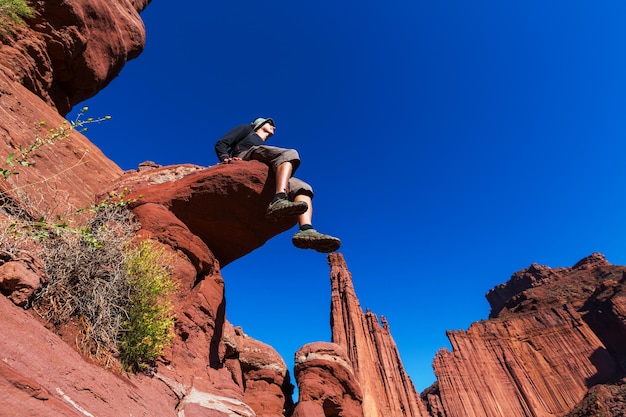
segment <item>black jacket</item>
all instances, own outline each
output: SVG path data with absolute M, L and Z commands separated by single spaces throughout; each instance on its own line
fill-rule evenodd
M 252 127 L 248 124 L 243 124 L 232 129 L 216 142 L 215 147 L 216 154 L 219 160 L 222 161 L 230 157 L 236 156 L 252 147 L 264 144 L 264 142 L 256 133 L 252 131 Z

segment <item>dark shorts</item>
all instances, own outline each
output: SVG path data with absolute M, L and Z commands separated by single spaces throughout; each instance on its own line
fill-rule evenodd
M 238 157 L 244 160 L 256 160 L 264 163 L 272 167 L 275 173 L 278 166 L 286 162 L 291 162 L 293 166 L 293 170 L 292 175 L 296 171 L 300 164 L 300 160 L 298 152 L 293 149 L 288 149 L 264 145 L 255 146 L 239 154 Z M 289 188 L 288 193 L 290 200 L 294 199 L 296 195 L 301 194 L 309 195 L 312 198 L 314 194 L 311 186 L 307 183 L 297 178 L 291 177 L 288 184 Z

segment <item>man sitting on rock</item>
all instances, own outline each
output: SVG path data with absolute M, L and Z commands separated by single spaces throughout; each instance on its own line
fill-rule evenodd
M 299 153 L 293 149 L 287 149 L 265 145 L 265 141 L 274 135 L 275 123 L 272 118 L 257 118 L 250 124 L 239 125 L 224 135 L 215 145 L 216 154 L 221 163 L 229 163 L 236 160 L 255 160 L 265 163 L 273 169 L 276 179 L 276 193 L 267 210 L 266 217 L 271 220 L 287 217 L 298 216 L 300 230 L 291 238 L 294 246 L 304 249 L 311 249 L 325 253 L 336 251 L 342 243 L 338 238 L 317 232 L 312 225 L 312 204 L 313 190 L 309 184 L 292 176 L 300 164 Z

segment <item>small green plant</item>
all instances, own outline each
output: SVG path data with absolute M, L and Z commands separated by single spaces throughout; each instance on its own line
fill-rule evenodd
M 147 368 L 150 363 L 163 353 L 164 348 L 168 346 L 174 336 L 173 329 L 175 319 L 170 298 L 177 287 L 171 277 L 171 271 L 167 265 L 171 263 L 169 258 L 165 255 L 162 248 L 158 248 L 153 241 L 145 240 L 127 252 L 126 263 L 126 270 L 129 278 L 130 292 L 130 300 L 126 318 L 121 324 L 119 347 L 122 364 L 129 370 L 141 370 Z
M 7 156 L 5 161 L 6 167 L 0 169 L 0 178 L 6 180 L 13 175 L 20 174 L 16 169 L 17 166 L 27 167 L 31 164 L 30 159 L 31 155 L 47 144 L 51 145 L 57 142 L 69 137 L 72 130 L 80 132 L 84 132 L 88 130 L 87 124 L 98 123 L 106 120 L 110 120 L 111 116 L 106 116 L 95 119 L 91 118 L 81 119 L 88 110 L 88 107 L 83 107 L 74 120 L 70 122 L 64 121 L 62 125 L 56 128 L 51 129 L 42 136 L 36 136 L 35 140 L 30 145 L 25 147 L 20 145 L 18 149 Z M 43 127 L 47 123 L 43 121 L 38 124 Z
M 32 9 L 25 0 L 0 0 L 0 27 L 6 30 L 10 24 L 23 24 L 23 18 L 33 17 L 33 11 Z

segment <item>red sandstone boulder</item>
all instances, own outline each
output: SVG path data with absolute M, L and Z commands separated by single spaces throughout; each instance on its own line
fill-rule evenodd
M 283 359 L 271 346 L 251 338 L 245 334 L 241 328 L 237 327 L 227 330 L 224 336 L 225 343 L 229 344 L 232 350 L 231 357 L 235 351 L 243 378 L 244 400 L 255 412 L 257 417 L 278 417 L 291 414 L 293 407 L 291 396 L 293 390 L 286 365 Z
M 6 296 L 17 305 L 21 306 L 25 306 L 35 291 L 41 287 L 41 280 L 40 276 L 29 268 L 23 262 L 8 262 L 0 265 L 0 292 Z
M 288 219 L 275 222 L 268 221 L 265 217 L 266 208 L 274 193 L 274 179 L 268 166 L 256 161 L 240 161 L 230 164 L 220 164 L 202 169 L 196 166 L 182 166 L 178 165 L 142 170 L 122 176 L 110 189 L 117 191 L 127 189 L 129 193 L 128 198 L 138 198 L 131 206 L 145 226 L 144 217 L 139 214 L 138 209 L 145 205 L 158 205 L 166 208 L 196 236 L 209 246 L 222 267 L 240 257 L 263 245 L 270 238 L 294 226 L 297 219 Z M 152 223 L 157 218 L 152 217 Z
M 362 405 L 363 395 L 359 384 L 356 379 L 352 366 L 343 348 L 337 344 L 321 342 L 316 342 L 304 346 L 296 352 L 294 374 L 298 382 L 299 390 L 299 398 L 293 417 L 323 417 L 327 416 L 348 417 L 363 417 Z

